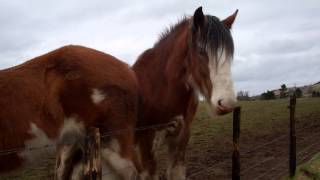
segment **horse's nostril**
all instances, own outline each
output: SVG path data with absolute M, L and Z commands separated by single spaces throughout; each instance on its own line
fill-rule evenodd
M 220 100 L 222 99 L 218 100 L 218 105 L 221 106 L 222 106 L 222 100 Z

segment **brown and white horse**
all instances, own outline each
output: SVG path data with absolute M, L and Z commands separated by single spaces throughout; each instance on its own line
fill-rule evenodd
M 158 134 L 163 136 L 168 144 L 170 159 L 170 163 L 167 169 L 167 180 L 182 180 L 186 179 L 185 153 L 190 134 L 190 127 L 195 115 L 197 107 L 199 93 L 203 96 L 211 107 L 212 112 L 219 115 L 225 114 L 232 111 L 236 102 L 231 75 L 231 62 L 234 51 L 234 45 L 230 30 L 236 16 L 237 11 L 226 19 L 221 21 L 217 17 L 209 15 L 204 15 L 200 6 L 195 12 L 193 17 L 185 18 L 162 35 L 160 39 L 152 48 L 145 51 L 138 59 L 133 67 L 138 79 L 142 102 L 142 108 L 140 108 L 140 113 L 141 117 L 138 122 L 138 126 L 155 125 L 169 122 L 176 119 L 179 122 L 177 130 L 165 135 L 161 133 L 150 130 L 137 133 L 137 141 L 139 150 L 141 154 L 140 159 L 144 168 L 147 169 L 145 176 L 158 179 L 156 163 L 154 151 L 156 144 L 159 144 Z
M 47 145 L 54 146 L 57 140 L 63 145 L 59 150 L 58 171 L 57 179 L 77 179 L 72 172 L 65 172 L 65 167 L 70 159 L 68 154 L 77 151 L 76 146 L 81 145 L 86 127 L 99 127 L 102 134 L 121 129 L 127 129 L 121 133 L 102 140 L 102 157 L 106 165 L 115 171 L 123 179 L 129 179 L 137 174 L 134 158 L 134 128 L 137 120 L 138 90 L 136 76 L 128 65 L 107 54 L 91 49 L 79 46 L 66 46 L 31 60 L 18 66 L 0 71 L 0 173 L 4 173 L 19 167 L 37 162 L 48 152 Z M 81 158 L 81 151 L 73 161 Z

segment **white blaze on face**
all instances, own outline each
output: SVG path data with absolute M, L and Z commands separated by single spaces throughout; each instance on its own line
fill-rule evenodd
M 210 77 L 212 85 L 211 99 L 210 100 L 215 109 L 218 105 L 218 101 L 221 100 L 221 104 L 225 107 L 229 108 L 233 108 L 236 102 L 236 98 L 233 86 L 233 83 L 231 71 L 231 61 L 224 50 L 220 49 L 218 53 L 218 56 L 219 60 L 214 59 L 217 57 L 210 51 L 212 50 L 208 50 L 209 59 L 209 63 Z

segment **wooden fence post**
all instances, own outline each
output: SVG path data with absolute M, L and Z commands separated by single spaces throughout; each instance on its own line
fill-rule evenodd
M 241 107 L 236 107 L 233 112 L 233 144 L 234 148 L 232 158 L 232 180 L 240 180 L 240 159 L 239 146 L 240 128 L 240 127 Z
M 85 142 L 85 146 L 84 161 L 85 162 L 84 167 L 84 179 L 87 180 L 101 180 L 102 178 L 101 162 L 100 147 L 100 137 L 99 128 L 96 128 L 92 127 L 87 129 Z
M 289 165 L 290 177 L 292 177 L 295 175 L 296 167 L 296 140 L 295 123 L 295 114 L 296 100 L 296 96 L 294 93 L 291 97 L 290 95 L 290 103 L 289 107 L 290 111 L 290 119 L 289 117 L 290 123 L 290 127 L 289 134 L 290 138 L 289 149 Z

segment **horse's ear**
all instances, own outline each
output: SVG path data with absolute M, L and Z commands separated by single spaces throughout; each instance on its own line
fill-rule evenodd
M 204 24 L 205 19 L 202 9 L 201 5 L 199 8 L 197 8 L 194 14 L 193 19 L 193 25 L 195 29 L 201 28 Z
M 237 15 L 238 11 L 238 8 L 233 14 L 222 21 L 229 29 L 231 29 Z

